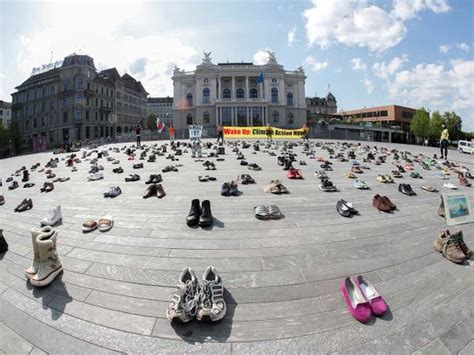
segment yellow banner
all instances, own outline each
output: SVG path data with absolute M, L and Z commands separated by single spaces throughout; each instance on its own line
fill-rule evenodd
M 224 138 L 249 138 L 262 139 L 271 137 L 273 139 L 300 139 L 304 137 L 307 131 L 303 128 L 297 129 L 283 129 L 274 127 L 260 126 L 239 127 L 229 126 L 223 126 Z

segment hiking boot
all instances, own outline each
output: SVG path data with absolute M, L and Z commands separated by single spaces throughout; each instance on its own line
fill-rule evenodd
M 448 230 L 442 230 L 433 244 L 435 250 L 442 253 L 446 258 L 452 262 L 457 263 L 463 263 L 467 258 L 463 251 L 461 247 L 461 242 L 462 234 L 457 233 L 451 236 Z
M 203 276 L 202 284 L 199 291 L 200 298 L 197 307 L 196 316 L 197 320 L 203 320 L 204 317 L 208 318 L 213 322 L 221 320 L 226 314 L 226 303 L 224 299 L 224 289 L 221 277 L 218 274 L 215 268 L 210 265 L 206 270 Z
M 177 291 L 173 294 L 172 299 L 166 311 L 166 317 L 171 321 L 178 318 L 181 322 L 186 323 L 192 320 L 196 314 L 198 283 L 195 275 L 191 268 L 185 268 L 181 273 L 177 285 Z
M 27 278 L 29 279 L 34 275 L 37 273 L 40 255 L 39 257 L 39 251 L 36 240 L 39 235 L 43 233 L 47 233 L 52 231 L 54 229 L 50 226 L 46 226 L 38 229 L 36 228 L 32 228 L 30 232 L 31 232 L 31 235 L 34 255 L 33 260 L 32 266 L 26 269 L 24 273 Z
M 213 217 L 212 215 L 210 201 L 205 199 L 202 203 L 201 214 L 199 218 L 199 226 L 202 227 L 210 227 L 213 223 Z
M 58 234 L 56 230 L 53 229 L 49 231 L 41 234 L 36 238 L 37 247 L 39 254 L 38 267 L 37 272 L 30 279 L 30 283 L 35 286 L 39 286 L 41 287 L 49 285 L 59 274 L 62 270 L 62 266 L 59 260 L 56 247 Z
M 200 202 L 198 199 L 194 199 L 193 201 L 192 199 L 191 207 L 186 218 L 186 222 L 188 226 L 195 226 L 199 224 L 199 220 L 202 210 L 201 212 Z
M 462 251 L 466 256 L 469 260 L 470 259 L 472 255 L 472 251 L 469 248 L 465 243 L 463 238 L 463 234 L 462 231 L 459 231 L 459 232 L 452 234 L 451 233 L 451 237 L 458 239 L 459 239 L 460 247 Z
M 8 244 L 5 239 L 3 235 L 3 230 L 0 229 L 0 254 L 2 254 L 8 251 Z

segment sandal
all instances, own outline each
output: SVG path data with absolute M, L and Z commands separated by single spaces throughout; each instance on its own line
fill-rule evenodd
M 96 221 L 94 220 L 88 220 L 84 222 L 83 221 L 82 228 L 83 233 L 87 233 L 92 231 L 96 229 L 97 229 L 98 225 Z
M 98 220 L 98 227 L 99 231 L 104 232 L 106 232 L 110 230 L 113 226 L 113 221 L 112 217 L 102 217 L 102 218 Z

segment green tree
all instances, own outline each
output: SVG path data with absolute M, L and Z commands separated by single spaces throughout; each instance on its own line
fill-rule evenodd
M 149 113 L 147 117 L 147 123 L 146 125 L 147 129 L 154 131 L 157 129 L 156 126 L 156 119 L 157 115 L 152 113 Z
M 18 127 L 17 123 L 12 121 L 9 126 L 8 129 L 8 135 L 10 140 L 13 145 L 14 150 L 17 155 L 20 152 L 22 143 L 22 139 L 20 131 Z
M 429 136 L 430 124 L 430 117 L 429 113 L 426 109 L 422 107 L 423 108 L 417 109 L 411 121 L 410 125 L 410 129 L 411 133 L 415 135 L 423 138 Z
M 430 127 L 429 132 L 429 137 L 432 139 L 438 140 L 440 137 L 442 129 L 443 119 L 439 111 L 434 111 L 431 115 Z
M 461 130 L 462 124 L 462 119 L 454 112 L 444 112 L 443 115 L 443 121 L 446 125 L 447 128 L 449 132 L 449 140 L 456 140 L 459 138 L 459 134 Z

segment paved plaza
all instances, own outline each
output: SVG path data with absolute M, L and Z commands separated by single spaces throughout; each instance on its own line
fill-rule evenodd
M 185 152 L 176 163 L 159 156 L 154 164 L 144 161 L 144 168 L 136 170 L 123 152 L 109 154 L 121 161 L 125 174 L 112 174 L 113 165 L 104 158 L 98 162 L 104 166 L 104 180 L 87 182 L 89 163 L 83 160 L 75 173 L 61 161 L 54 171 L 58 177 L 71 177 L 70 181 L 56 184 L 51 193 L 40 193 L 40 187 L 46 180 L 43 172 L 30 173 L 34 188 L 24 189 L 19 176 L 20 188 L 9 192 L 5 178 L 23 166 L 29 167 L 38 162 L 43 166 L 53 155 L 49 152 L 0 160 L 1 193 L 7 202 L 0 209 L 0 226 L 9 245 L 9 251 L 0 258 L 0 354 L 81 353 L 180 353 L 187 352 L 236 354 L 350 353 L 375 353 L 474 354 L 474 273 L 472 260 L 462 265 L 451 263 L 433 249 L 433 241 L 447 222 L 436 214 L 441 196 L 419 189 L 422 184 L 429 184 L 444 192 L 449 192 L 435 176 L 437 169 L 424 170 L 416 166 L 425 179 L 413 179 L 406 174 L 391 185 L 375 181 L 378 174 L 389 174 L 393 168 L 391 155 L 380 167 L 370 163 L 361 178 L 372 190 L 357 190 L 345 175 L 350 169 L 350 163 L 333 161 L 334 170 L 327 173 L 340 192 L 326 193 L 318 189 L 319 180 L 313 175 L 321 163 L 303 156 L 301 144 L 293 150 L 307 165 L 295 167 L 301 170 L 305 180 L 289 180 L 274 156 L 262 151 L 251 155 L 252 148 L 242 150 L 248 162 L 260 164 L 262 171 L 252 171 L 239 164 L 230 148 L 226 147 L 225 161 L 214 161 L 218 170 L 208 171 Z M 200 278 L 208 265 L 214 266 L 222 277 L 226 289 L 227 315 L 222 321 L 215 323 L 193 321 L 187 324 L 170 324 L 165 312 L 182 268 L 190 266 Z M 62 206 L 63 224 L 58 227 L 58 251 L 65 271 L 48 288 L 35 288 L 26 281 L 24 270 L 31 265 L 33 256 L 30 231 L 56 205 Z M 386 315 L 362 325 L 347 312 L 338 284 L 347 276 L 360 274 L 373 282 L 391 308 Z M 185 222 L 191 199 L 210 199 L 215 222 L 211 229 L 189 228 Z M 234 198 L 219 195 L 222 183 L 234 180 L 242 173 L 249 173 L 256 181 L 256 185 L 238 185 L 243 194 Z M 96 219 L 111 214 L 116 222 L 109 232 L 81 233 L 81 224 L 88 219 Z M 141 198 L 147 187 L 144 182 L 153 172 L 162 174 L 166 198 Z M 254 205 L 277 204 L 285 217 L 280 220 L 263 221 L 254 218 Z M 381 213 L 371 205 L 374 194 L 387 195 L 399 208 L 393 213 Z M 361 215 L 350 218 L 340 217 L 334 205 L 342 198 L 353 203 Z M 379 146 L 432 156 L 438 149 L 418 146 L 374 143 Z M 280 179 L 290 191 L 290 195 L 273 195 L 262 191 L 272 179 Z M 451 231 L 462 230 L 468 247 L 474 248 L 474 224 L 450 227 Z M 451 150 L 448 157 L 474 171 L 474 158 Z M 33 200 L 34 208 L 21 214 L 12 211 L 22 200 L 29 197 Z M 418 195 L 411 198 L 398 192 L 398 182 L 410 183 Z M 103 190 L 118 184 L 124 193 L 114 199 L 103 198 Z M 140 173 L 141 182 L 123 182 L 128 173 Z M 169 164 L 182 164 L 177 172 L 161 173 L 162 169 Z M 198 175 L 213 175 L 218 181 L 199 182 Z M 474 201 L 474 188 L 459 187 Z M 316 156 L 328 157 L 328 151 L 316 147 Z M 453 173 L 448 181 L 460 185 Z

